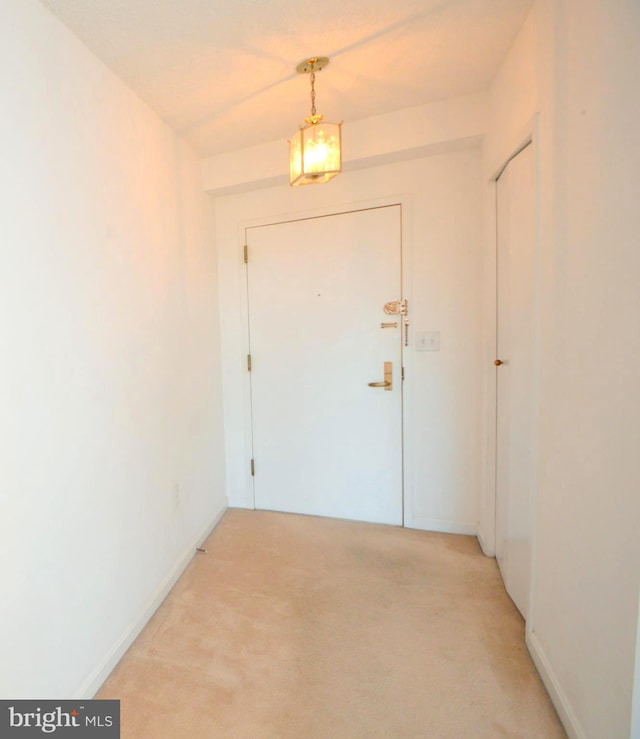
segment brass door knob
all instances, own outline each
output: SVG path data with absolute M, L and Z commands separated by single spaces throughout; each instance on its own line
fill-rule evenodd
M 499 359 L 495 359 L 494 361 L 494 365 L 497 367 L 502 365 L 503 363 L 503 361 Z

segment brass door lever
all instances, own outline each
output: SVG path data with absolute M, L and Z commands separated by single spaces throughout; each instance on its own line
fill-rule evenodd
M 384 388 L 385 391 L 392 391 L 392 362 L 384 362 L 384 381 L 369 382 L 368 385 L 369 387 L 378 388 Z

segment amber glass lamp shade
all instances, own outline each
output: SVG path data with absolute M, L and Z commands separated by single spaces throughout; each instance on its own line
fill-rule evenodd
M 341 124 L 329 123 L 320 120 L 316 122 L 309 122 L 298 130 L 290 142 L 290 185 L 294 186 L 327 182 L 341 172 Z

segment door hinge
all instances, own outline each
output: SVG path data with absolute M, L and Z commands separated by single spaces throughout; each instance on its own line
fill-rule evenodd
M 254 477 L 255 475 L 255 466 L 254 459 L 251 459 L 250 462 L 251 476 Z
M 251 372 L 252 370 L 252 359 L 250 354 L 248 354 L 247 357 L 247 366 L 248 372 Z
M 244 250 L 243 254 L 244 262 L 246 265 L 248 262 L 248 246 L 246 243 L 244 246 Z
M 401 368 L 401 378 L 403 382 L 405 379 L 405 369 L 403 365 Z

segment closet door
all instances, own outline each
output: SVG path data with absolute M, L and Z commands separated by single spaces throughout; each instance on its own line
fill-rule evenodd
M 529 145 L 510 162 L 497 181 L 497 349 L 496 367 L 497 395 L 496 543 L 496 555 L 507 591 L 525 619 L 528 612 L 531 575 L 531 547 L 533 524 L 534 443 L 535 385 L 535 342 L 534 321 L 536 232 L 535 217 L 535 172 L 533 146 Z

